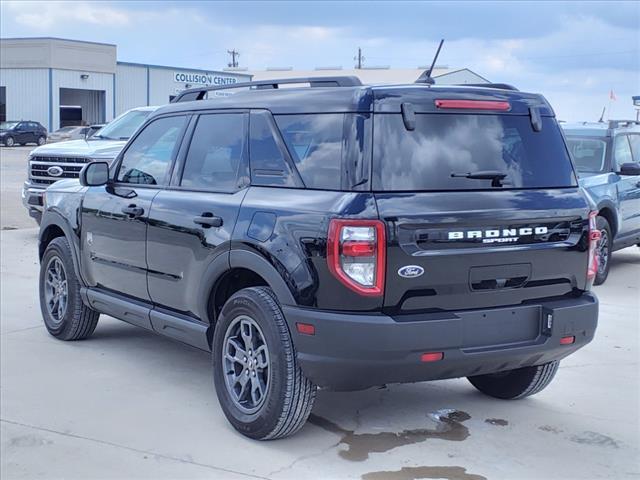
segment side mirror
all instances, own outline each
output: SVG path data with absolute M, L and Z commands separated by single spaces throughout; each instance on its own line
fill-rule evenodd
M 109 180 L 109 164 L 106 162 L 91 162 L 84 166 L 80 173 L 79 178 L 81 185 L 86 186 L 99 186 L 106 185 Z
M 640 164 L 638 163 L 628 162 L 621 165 L 618 174 L 624 176 L 640 176 Z

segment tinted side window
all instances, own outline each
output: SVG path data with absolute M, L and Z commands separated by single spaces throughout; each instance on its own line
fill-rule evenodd
M 252 112 L 250 122 L 250 149 L 251 181 L 253 185 L 272 186 L 284 186 L 291 187 L 296 186 L 296 181 L 286 160 L 275 138 L 269 118 L 269 112 L 260 112 L 256 113 Z
M 620 135 L 615 137 L 614 142 L 614 159 L 615 165 L 619 168 L 624 163 L 634 162 L 633 160 L 628 138 L 626 135 Z
M 286 143 L 287 147 L 306 186 L 311 188 L 339 190 L 341 186 L 344 114 L 312 114 L 310 115 L 280 115 L 275 117 L 278 126 Z
M 628 137 L 632 152 L 633 161 L 640 164 L 640 134 L 630 134 Z
M 166 182 L 179 139 L 186 122 L 186 116 L 172 116 L 158 119 L 148 124 L 129 146 L 123 156 L 117 178 L 118 182 L 138 184 L 158 185 Z
M 245 114 L 207 114 L 199 117 L 189 148 L 181 181 L 182 186 L 198 189 L 221 191 L 235 191 L 238 186 L 238 173 L 244 153 L 245 136 Z

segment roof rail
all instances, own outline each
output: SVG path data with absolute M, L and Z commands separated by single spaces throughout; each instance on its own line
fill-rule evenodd
M 640 125 L 640 121 L 638 120 L 609 120 L 609 124 L 608 127 L 609 129 L 613 129 L 621 127 L 629 127 L 635 125 Z
M 517 88 L 511 85 L 503 83 L 486 83 L 478 84 L 472 83 L 474 84 L 459 84 L 455 86 L 466 86 L 479 87 L 499 89 L 516 91 L 520 91 Z
M 247 87 L 257 89 L 278 89 L 280 85 L 307 83 L 312 87 L 349 87 L 362 86 L 360 79 L 354 76 L 329 76 L 325 77 L 315 77 L 299 78 L 277 79 L 253 81 L 236 83 L 218 86 L 206 86 L 190 88 L 181 92 L 173 99 L 171 103 L 175 103 L 196 100 L 201 100 L 205 98 L 207 92 L 230 89 Z

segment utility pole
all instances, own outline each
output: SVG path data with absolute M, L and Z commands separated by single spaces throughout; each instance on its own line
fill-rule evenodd
M 362 55 L 362 51 L 360 47 L 358 47 L 358 53 L 356 57 L 354 57 L 354 59 L 357 63 L 356 65 L 356 69 L 362 69 L 363 67 L 363 62 L 365 59 L 366 58 Z
M 240 55 L 240 53 L 234 49 L 231 50 L 227 50 L 227 54 L 231 55 L 231 62 L 227 65 L 232 68 L 236 68 L 240 65 L 237 59 Z

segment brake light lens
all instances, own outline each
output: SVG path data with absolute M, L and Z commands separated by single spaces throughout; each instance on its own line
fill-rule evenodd
M 437 99 L 435 102 L 436 107 L 440 109 L 462 109 L 485 110 L 489 110 L 506 111 L 510 110 L 510 103 L 506 101 L 471 100 L 445 99 Z
M 597 247 L 601 234 L 597 227 L 596 219 L 598 215 L 598 211 L 593 211 L 589 213 L 589 251 L 588 258 L 587 281 L 592 283 L 597 274 L 598 268 L 598 260 Z
M 377 220 L 358 220 L 334 219 L 330 221 L 327 245 L 327 258 L 329 271 L 348 288 L 362 295 L 369 296 L 381 296 L 384 291 L 385 261 L 386 247 L 384 222 Z

